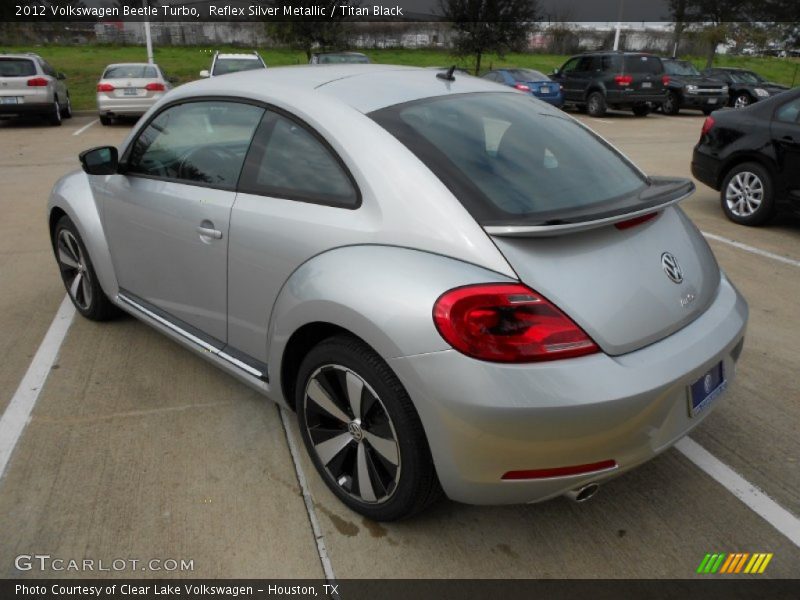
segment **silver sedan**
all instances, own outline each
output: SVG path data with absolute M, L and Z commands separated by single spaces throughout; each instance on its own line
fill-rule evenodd
M 303 440 L 319 475 L 346 506 L 372 519 L 389 520 L 414 515 L 443 494 L 457 501 L 480 504 L 537 502 L 565 494 L 578 501 L 592 497 L 600 484 L 660 454 L 702 421 L 731 384 L 743 343 L 748 305 L 721 270 L 703 237 L 677 204 L 695 189 L 687 179 L 648 177 L 587 127 L 529 95 L 473 77 L 383 65 L 345 65 L 322 69 L 292 66 L 191 83 L 168 94 L 147 113 L 121 147 L 98 147 L 81 154 L 83 170 L 58 181 L 49 201 L 49 224 L 60 275 L 79 313 L 99 321 L 127 311 L 296 414 Z
M 115 117 L 141 116 L 163 97 L 166 92 L 172 89 L 172 78 L 167 78 L 158 65 L 145 63 L 123 63 L 109 65 L 104 71 L 97 85 L 97 104 L 101 123 L 108 126 Z

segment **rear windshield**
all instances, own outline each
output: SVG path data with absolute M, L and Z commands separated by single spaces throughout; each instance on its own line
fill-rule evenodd
M 654 56 L 640 55 L 626 55 L 624 59 L 624 69 L 626 73 L 659 74 L 663 72 L 663 67 L 660 59 Z
M 694 65 L 687 61 L 664 61 L 663 64 L 667 74 L 679 76 L 698 76 L 701 74 Z
M 604 211 L 625 212 L 638 201 L 638 193 L 646 184 L 645 177 L 623 157 L 598 137 L 556 109 L 545 106 L 525 95 L 510 93 L 473 93 L 430 98 L 385 108 L 369 115 L 405 145 L 442 180 L 481 225 L 522 224 L 528 225 L 580 220 Z
M 264 67 L 258 59 L 229 59 L 218 59 L 215 64 L 213 75 L 217 76 L 231 73 L 259 69 Z
M 364 55 L 352 54 L 328 54 L 324 55 L 320 55 L 317 61 L 321 64 L 348 63 L 364 64 L 369 63 L 368 57 Z
M 516 79 L 514 80 L 521 81 L 533 82 L 540 81 L 550 81 L 549 77 L 538 71 L 530 69 L 511 69 L 507 71 Z
M 7 58 L 0 58 L 0 77 L 22 77 L 31 76 L 36 74 L 36 69 L 33 61 L 25 59 Z
M 153 79 L 158 77 L 158 73 L 154 67 L 145 65 L 122 65 L 107 68 L 102 79 L 123 79 L 142 78 Z

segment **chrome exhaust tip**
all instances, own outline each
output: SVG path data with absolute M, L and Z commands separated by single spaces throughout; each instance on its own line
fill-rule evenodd
M 590 483 L 565 493 L 565 496 L 570 500 L 577 503 L 581 503 L 586 501 L 593 497 L 599 490 L 600 486 L 596 483 Z

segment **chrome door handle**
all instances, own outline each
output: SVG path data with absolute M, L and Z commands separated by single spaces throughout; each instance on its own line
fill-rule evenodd
M 201 236 L 207 237 L 215 239 L 222 239 L 223 236 L 221 231 L 211 228 L 204 227 L 199 225 L 196 230 Z

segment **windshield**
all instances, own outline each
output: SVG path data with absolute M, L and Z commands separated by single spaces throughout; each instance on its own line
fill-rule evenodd
M 121 65 L 107 68 L 102 78 L 107 79 L 143 78 L 153 79 L 158 77 L 157 71 L 154 67 L 145 65 Z
M 687 61 L 665 61 L 663 62 L 666 73 L 678 76 L 698 76 L 701 74 L 696 67 L 691 63 Z
M 729 73 L 733 81 L 737 83 L 760 83 L 765 81 L 764 79 L 755 73 L 750 71 L 731 71 Z
M 33 61 L 25 59 L 4 58 L 0 60 L 0 77 L 21 77 L 36 75 L 36 69 Z
M 216 63 L 215 63 L 213 75 L 217 76 L 231 73 L 259 69 L 263 67 L 262 63 L 257 58 L 249 58 L 233 59 L 226 58 L 224 59 L 217 59 Z
M 530 69 L 511 69 L 507 71 L 515 80 L 520 81 L 532 82 L 539 81 L 550 81 L 550 78 L 538 71 Z
M 556 109 L 545 106 L 528 96 L 509 93 L 473 93 L 430 98 L 385 108 L 370 114 L 373 119 L 402 142 L 442 180 L 481 225 L 552 223 L 564 219 L 583 220 L 602 211 L 627 212 L 638 201 L 638 191 L 643 190 L 646 182 L 643 175 L 622 156 L 590 131 Z

